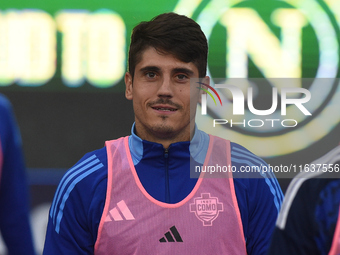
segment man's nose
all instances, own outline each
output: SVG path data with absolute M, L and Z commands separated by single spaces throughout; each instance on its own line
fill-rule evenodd
M 166 77 L 164 77 L 161 81 L 161 82 L 159 86 L 158 92 L 158 96 L 168 97 L 172 97 L 173 95 L 173 88 L 172 83 L 170 78 Z

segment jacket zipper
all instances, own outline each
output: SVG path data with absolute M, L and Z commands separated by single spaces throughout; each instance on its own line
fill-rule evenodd
M 168 160 L 168 149 L 165 149 L 164 151 L 165 167 L 165 201 L 166 203 L 170 203 L 170 194 L 169 181 L 169 177 Z

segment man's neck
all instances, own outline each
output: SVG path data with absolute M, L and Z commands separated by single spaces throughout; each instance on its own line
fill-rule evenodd
M 139 135 L 138 131 L 136 129 L 135 131 L 136 135 L 142 139 L 147 141 L 156 143 L 161 144 L 163 145 L 164 149 L 168 149 L 171 144 L 179 142 L 190 141 L 190 135 L 184 136 L 178 136 L 162 135 L 164 136 L 156 135 L 158 136 L 152 135 L 154 136 L 146 135 Z
M 174 143 L 181 142 L 190 141 L 194 134 L 194 126 L 192 132 L 183 132 L 179 134 L 173 133 L 150 132 L 139 132 L 138 128 L 135 125 L 135 129 L 134 132 L 137 136 L 143 140 L 160 144 L 162 144 L 164 148 L 165 149 L 169 148 L 170 145 Z

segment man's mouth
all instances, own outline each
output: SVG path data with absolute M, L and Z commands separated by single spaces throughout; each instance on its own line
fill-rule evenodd
M 178 108 L 173 106 L 162 104 L 153 104 L 155 105 L 151 106 L 151 108 L 157 111 L 166 112 L 174 112 L 178 110 Z
M 159 107 L 152 107 L 153 109 L 161 111 L 176 111 L 178 110 L 173 108 Z

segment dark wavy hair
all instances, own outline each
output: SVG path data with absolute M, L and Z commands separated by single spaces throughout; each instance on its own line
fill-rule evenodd
M 198 24 L 193 20 L 183 15 L 179 15 L 171 12 L 172 13 L 165 13 L 157 16 L 150 21 L 146 22 L 142 22 L 135 27 L 132 32 L 128 61 L 129 71 L 132 77 L 134 77 L 135 67 L 141 60 L 142 55 L 145 50 L 150 47 L 154 47 L 158 51 L 165 54 L 171 54 L 179 60 L 187 63 L 192 62 L 197 68 L 199 72 L 199 76 L 202 78 L 206 76 L 208 45 L 206 37 Z

